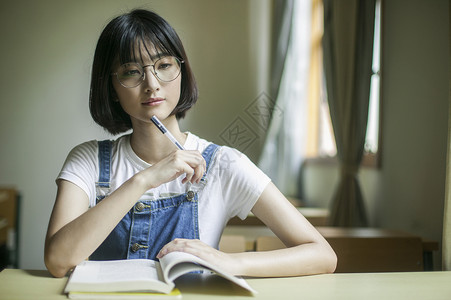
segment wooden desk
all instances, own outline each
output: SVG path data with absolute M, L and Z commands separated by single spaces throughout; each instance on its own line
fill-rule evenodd
M 297 207 L 298 211 L 314 226 L 326 226 L 329 215 L 329 210 L 321 208 L 301 207 Z M 265 224 L 258 219 L 254 214 L 250 213 L 245 220 L 242 220 L 237 217 L 233 218 L 229 221 L 227 225 L 230 226 L 265 226 Z
M 258 293 L 254 298 L 244 294 L 227 281 L 215 276 L 199 281 L 199 275 L 184 275 L 175 282 L 182 293 L 182 300 L 198 299 L 219 300 L 232 298 L 237 300 L 244 299 L 282 299 L 286 300 L 297 299 L 325 299 L 366 300 L 381 299 L 414 300 L 418 299 L 439 300 L 451 300 L 451 271 L 446 272 L 416 272 L 394 273 L 368 273 L 332 274 L 285 278 L 251 278 L 246 280 Z M 0 300 L 60 300 L 68 298 L 62 293 L 64 288 L 67 278 L 52 279 L 47 271 L 32 271 L 12 269 L 6 269 L 0 273 Z

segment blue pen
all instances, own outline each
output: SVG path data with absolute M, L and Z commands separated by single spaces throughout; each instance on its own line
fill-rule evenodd
M 151 117 L 151 120 L 166 137 L 172 142 L 181 150 L 185 150 L 184 148 L 175 138 L 161 122 L 155 115 Z

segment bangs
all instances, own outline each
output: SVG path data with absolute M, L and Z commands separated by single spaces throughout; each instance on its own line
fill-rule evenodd
M 136 62 L 143 63 L 145 58 L 150 58 L 154 60 L 166 55 L 174 56 L 181 58 L 179 53 L 174 50 L 176 48 L 167 37 L 161 33 L 161 31 L 152 30 L 153 26 L 146 26 L 142 23 L 140 27 L 131 27 L 122 37 L 119 44 L 118 54 L 119 64 L 122 64 L 130 62 Z

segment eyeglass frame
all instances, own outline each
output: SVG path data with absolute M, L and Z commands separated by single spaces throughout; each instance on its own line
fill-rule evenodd
M 155 68 L 155 64 L 160 60 L 165 57 L 169 57 L 168 56 L 164 56 L 155 61 L 155 63 L 142 66 L 140 63 L 134 62 L 128 62 L 120 65 L 119 68 L 127 64 L 132 64 L 130 63 L 136 64 L 141 67 L 143 71 L 143 76 L 142 74 L 141 79 L 137 85 L 133 86 L 127 86 L 122 83 L 118 76 L 118 72 L 112 73 L 111 74 L 111 75 L 115 75 L 118 81 L 123 87 L 128 88 L 134 88 L 140 85 L 145 81 L 146 73 L 144 69 L 148 67 L 152 67 L 151 72 L 159 81 L 164 82 L 169 82 L 173 81 L 179 77 L 182 71 L 181 66 L 185 61 L 178 58 L 178 57 L 174 56 L 170 56 L 180 63 L 180 71 L 176 77 L 174 79 L 165 81 L 160 78 L 156 72 Z M 153 73 L 152 71 L 153 68 Z

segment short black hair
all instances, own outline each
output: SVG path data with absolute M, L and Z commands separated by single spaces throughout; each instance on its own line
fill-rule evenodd
M 141 52 L 142 46 L 148 51 L 147 47 L 151 46 L 163 53 L 174 56 L 185 62 L 181 66 L 181 92 L 179 102 L 170 115 L 176 115 L 177 120 L 183 118 L 186 112 L 196 103 L 198 96 L 197 85 L 181 40 L 174 29 L 159 15 L 151 11 L 140 9 L 136 9 L 127 13 L 117 16 L 108 23 L 100 35 L 96 48 L 92 68 L 89 104 L 91 115 L 95 122 L 112 134 L 122 133 L 132 128 L 131 120 L 129 116 L 122 108 L 119 102 L 115 101 L 117 97 L 112 84 L 112 67 L 118 58 L 120 64 L 136 60 L 137 50 Z

